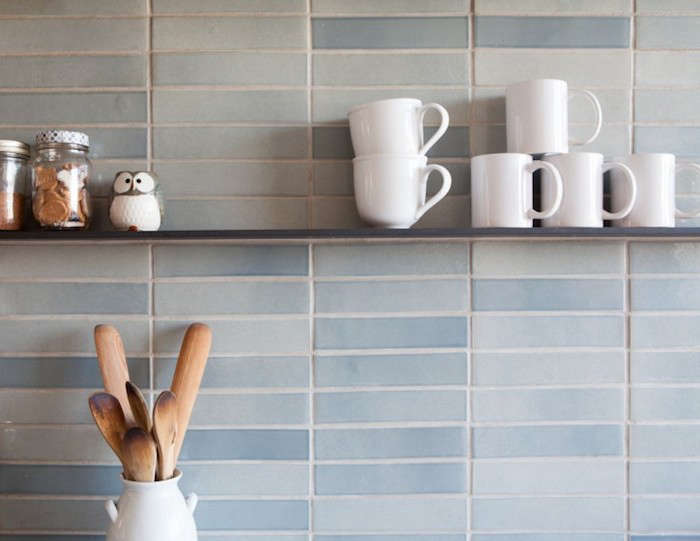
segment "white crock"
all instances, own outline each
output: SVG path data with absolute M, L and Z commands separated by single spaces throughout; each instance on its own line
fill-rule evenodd
M 176 470 L 176 475 L 169 480 L 156 482 L 138 482 L 122 479 L 124 487 L 117 505 L 113 500 L 108 500 L 105 505 L 110 521 L 106 541 L 197 541 L 197 534 L 193 514 L 198 501 L 196 494 L 192 493 L 185 499 L 178 486 L 182 473 Z

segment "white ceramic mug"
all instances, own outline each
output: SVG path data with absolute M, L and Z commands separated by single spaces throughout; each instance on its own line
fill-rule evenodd
M 563 196 L 560 208 L 549 218 L 543 220 L 543 227 L 603 227 L 603 220 L 620 219 L 628 215 L 634 205 L 636 196 L 636 184 L 633 172 L 624 164 L 617 162 L 604 163 L 603 154 L 586 152 L 571 153 L 546 156 L 542 159 L 556 166 L 561 176 L 563 184 Z M 603 209 L 603 174 L 610 170 L 619 171 L 620 178 L 614 182 L 625 182 L 627 196 L 619 202 L 622 208 L 616 212 L 609 212 Z M 554 202 L 556 195 L 552 182 L 542 181 L 542 206 L 548 206 Z M 543 173 L 544 178 L 548 173 Z
M 681 211 L 676 208 L 675 193 L 675 182 L 676 172 L 683 169 L 692 169 L 700 172 L 700 165 L 691 163 L 676 164 L 675 155 L 666 153 L 639 153 L 626 156 L 617 160 L 627 165 L 634 173 L 637 183 L 637 194 L 636 201 L 630 213 L 625 217 L 616 221 L 616 225 L 627 227 L 675 227 L 675 218 L 694 218 L 700 216 L 700 211 L 690 212 Z M 622 183 L 616 182 L 618 173 L 612 172 L 611 197 L 613 206 L 619 204 L 628 197 L 627 189 Z
M 377 101 L 354 107 L 348 112 L 353 149 L 357 157 L 378 154 L 424 155 L 446 132 L 449 122 L 449 114 L 444 107 L 436 103 L 423 104 L 420 100 L 409 98 L 398 98 Z M 435 133 L 425 143 L 423 124 L 425 113 L 430 109 L 436 109 L 441 116 L 441 124 Z
M 471 161 L 471 210 L 473 227 L 532 227 L 532 220 L 548 218 L 558 210 L 562 199 L 562 182 L 558 171 L 554 165 L 543 161 L 534 161 L 530 155 L 517 153 L 502 153 L 474 156 Z M 540 212 L 533 209 L 533 172 L 542 168 L 549 172 L 554 183 L 555 198 L 549 208 Z
M 600 104 L 595 95 L 587 90 L 569 90 L 566 81 L 554 79 L 537 79 L 510 85 L 506 89 L 507 151 L 530 154 L 567 153 L 570 145 L 587 145 L 598 137 L 602 124 L 602 112 Z M 589 138 L 583 141 L 571 140 L 569 136 L 568 115 L 568 102 L 576 93 L 584 96 L 592 103 L 595 113 L 595 130 Z
M 391 228 L 409 228 L 446 195 L 451 187 L 451 175 L 446 168 L 435 164 L 427 165 L 427 157 L 418 155 L 399 156 L 385 155 L 376 155 L 354 158 L 353 163 L 355 198 L 359 214 L 362 219 L 373 226 Z M 426 197 L 428 178 L 434 170 L 442 175 L 442 185 L 439 191 L 426 201 Z

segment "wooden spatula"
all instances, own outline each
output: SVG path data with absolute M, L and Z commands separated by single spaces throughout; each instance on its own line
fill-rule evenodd
M 162 392 L 155 401 L 153 415 L 153 436 L 157 446 L 158 452 L 158 457 L 157 480 L 163 480 L 170 479 L 173 475 L 175 467 L 175 447 L 177 432 L 177 403 L 175 394 L 167 390 Z
M 131 481 L 152 482 L 155 480 L 156 465 L 156 446 L 150 434 L 146 433 L 141 427 L 132 427 L 126 433 L 121 443 L 121 449 L 126 477 Z
M 97 354 L 105 390 L 117 398 L 122 408 L 128 426 L 133 426 L 135 422 L 126 393 L 125 383 L 130 380 L 123 343 L 117 329 L 110 325 L 97 325 L 94 330 L 94 336 Z
M 135 384 L 128 380 L 125 385 L 126 393 L 136 424 L 149 434 L 150 434 L 152 426 L 149 408 L 141 391 Z
M 127 431 L 127 427 L 124 414 L 120 404 L 116 397 L 106 392 L 97 392 L 89 397 L 89 406 L 93 417 L 98 427 L 104 438 L 119 459 L 123 462 L 121 447 L 122 439 Z

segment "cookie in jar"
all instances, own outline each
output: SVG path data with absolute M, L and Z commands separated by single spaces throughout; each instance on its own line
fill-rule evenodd
M 91 211 L 88 187 L 91 171 L 91 165 L 87 156 L 89 148 L 89 140 L 87 135 L 81 132 L 62 130 L 49 130 L 38 133 L 36 137 L 36 156 L 32 165 L 32 207 L 34 217 L 42 228 L 51 229 L 85 229 L 89 226 Z

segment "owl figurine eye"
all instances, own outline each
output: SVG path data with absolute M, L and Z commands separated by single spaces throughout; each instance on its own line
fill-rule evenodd
M 133 180 L 133 174 L 127 171 L 122 172 L 118 173 L 113 184 L 113 191 L 118 194 L 122 194 L 128 192 L 132 188 Z
M 149 193 L 153 191 L 155 187 L 155 182 L 152 176 L 146 172 L 139 172 L 133 177 L 133 181 L 135 189 L 139 192 L 144 193 Z

